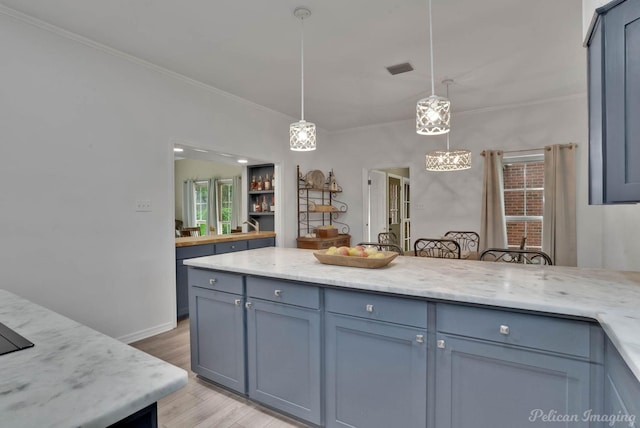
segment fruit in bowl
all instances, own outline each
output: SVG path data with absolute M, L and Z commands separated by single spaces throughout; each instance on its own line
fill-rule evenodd
M 370 246 L 366 247 L 358 245 L 354 247 L 349 247 L 345 246 L 337 247 L 333 246 L 327 249 L 325 253 L 327 255 L 336 255 L 356 257 L 363 257 L 382 258 L 386 257 L 384 253 L 377 250 L 377 248 Z

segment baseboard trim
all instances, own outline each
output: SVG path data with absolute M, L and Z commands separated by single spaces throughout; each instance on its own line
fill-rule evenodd
M 169 331 L 177 327 L 177 322 L 175 321 L 156 326 L 136 332 L 122 336 L 118 337 L 117 339 L 122 342 L 129 344 L 145 339 L 149 337 Z

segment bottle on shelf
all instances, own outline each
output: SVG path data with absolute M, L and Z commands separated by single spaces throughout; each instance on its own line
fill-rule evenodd
M 269 212 L 269 206 L 266 200 L 266 196 L 263 195 L 262 204 L 262 212 Z
M 271 203 L 270 210 L 271 212 L 275 212 L 275 201 L 274 196 L 271 196 Z
M 256 201 L 254 205 L 254 211 L 257 212 L 261 212 L 262 210 L 262 206 L 259 200 L 260 199 L 256 199 Z
M 269 174 L 267 173 L 265 178 L 264 185 L 264 190 L 271 190 L 271 181 L 269 177 Z
M 275 190 L 275 181 L 276 183 L 275 175 L 272 175 L 271 182 L 271 189 L 272 191 Z
M 256 177 L 254 176 L 252 176 L 252 182 L 251 180 L 250 190 L 253 191 L 257 190 L 257 186 Z
M 262 191 L 263 189 L 263 183 L 262 176 L 259 176 L 257 184 L 257 189 L 255 190 Z

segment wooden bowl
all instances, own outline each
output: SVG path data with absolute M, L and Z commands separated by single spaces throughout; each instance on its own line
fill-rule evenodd
M 385 251 L 381 252 L 386 256 L 382 258 L 363 257 L 336 255 L 327 255 L 325 250 L 313 251 L 314 256 L 321 262 L 319 263 L 334 265 L 363 268 L 379 268 L 387 265 L 398 256 L 398 253 Z

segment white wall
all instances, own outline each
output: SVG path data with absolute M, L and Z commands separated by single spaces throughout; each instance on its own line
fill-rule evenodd
M 448 230 L 480 230 L 480 218 L 483 158 L 478 154 L 484 149 L 512 150 L 542 147 L 546 145 L 572 142 L 577 143 L 577 206 L 578 266 L 625 270 L 640 270 L 640 229 L 636 225 L 640 216 L 640 205 L 616 206 L 588 206 L 588 116 L 587 97 L 584 95 L 565 99 L 551 100 L 545 103 L 510 107 L 505 109 L 457 114 L 453 112 L 450 140 L 451 148 L 466 148 L 473 152 L 473 165 L 470 170 L 446 173 L 428 172 L 424 170 L 424 156 L 428 151 L 446 147 L 445 137 L 431 137 L 419 136 L 415 133 L 413 121 L 406 121 L 332 134 L 331 144 L 337 155 L 332 163 L 337 178 L 347 194 L 353 197 L 346 218 L 351 227 L 354 242 L 362 240 L 362 227 L 363 209 L 361 196 L 363 191 L 362 170 L 381 167 L 399 166 L 409 164 L 411 171 L 412 240 L 421 237 L 436 237 Z
M 292 119 L 228 95 L 180 80 L 154 69 L 41 29 L 0 13 L 0 51 L 3 57 L 0 72 L 0 132 L 3 150 L 0 156 L 0 193 L 3 202 L 0 211 L 0 286 L 117 338 L 129 341 L 172 327 L 175 323 L 174 203 L 172 144 L 177 141 L 204 148 L 211 147 L 234 153 L 249 153 L 262 160 L 280 162 L 285 177 L 294 176 L 295 163 L 288 162 L 288 125 Z M 135 212 L 135 199 L 151 199 L 153 210 L 147 213 Z
M 470 170 L 445 173 L 427 172 L 424 165 L 425 155 L 428 151 L 446 148 L 446 136 L 429 137 L 416 135 L 414 121 L 405 121 L 333 134 L 331 143 L 335 150 L 344 153 L 338 158 L 345 161 L 333 167 L 346 192 L 355 195 L 362 195 L 361 169 L 409 165 L 411 174 L 411 200 L 412 240 L 421 237 L 438 237 L 448 230 L 479 230 L 481 202 L 483 158 L 478 154 L 484 149 L 499 149 L 510 150 L 542 147 L 549 144 L 572 142 L 577 142 L 583 151 L 587 149 L 586 106 L 586 97 L 558 100 L 546 103 L 495 110 L 457 114 L 453 111 L 450 139 L 451 148 L 464 148 L 472 151 L 473 162 Z M 354 202 L 350 207 L 348 218 L 355 241 L 361 240 L 363 206 Z

